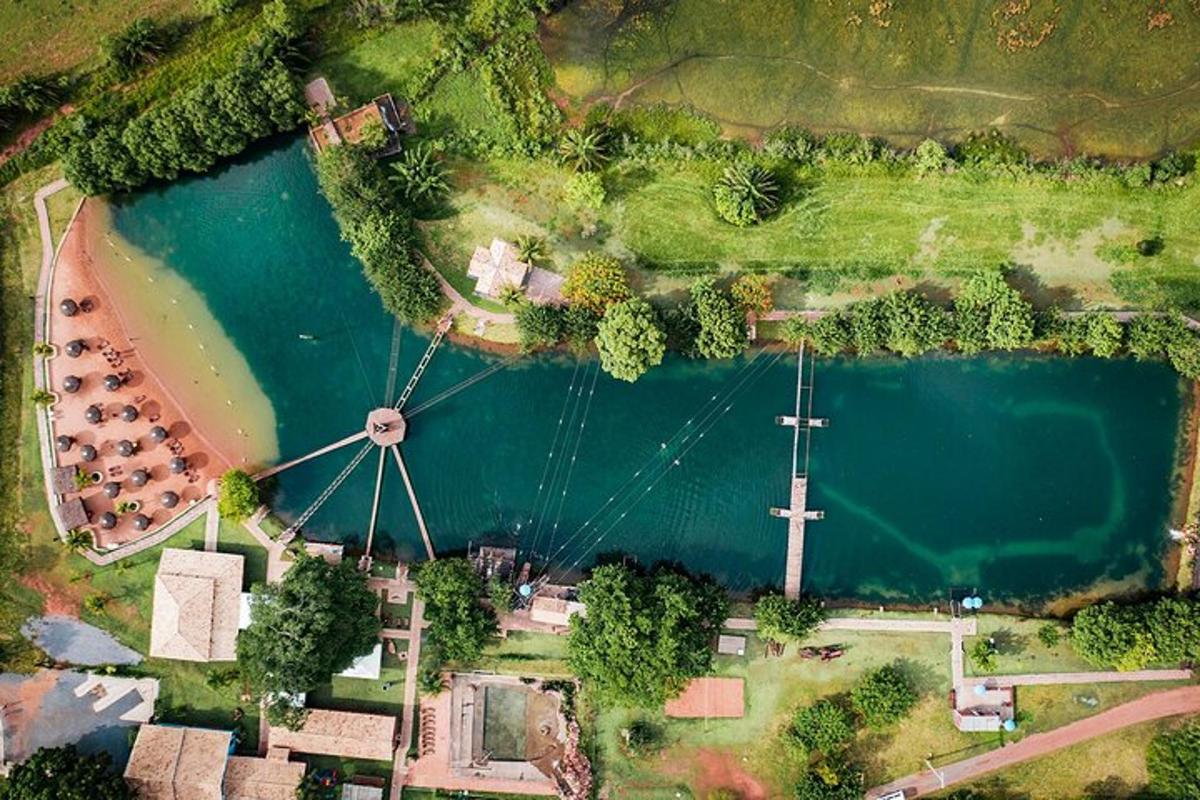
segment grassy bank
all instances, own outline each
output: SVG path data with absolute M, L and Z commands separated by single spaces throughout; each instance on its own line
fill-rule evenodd
M 573 209 L 563 196 L 569 172 L 543 161 L 494 159 L 479 163 L 450 161 L 453 187 L 445 217 L 423 223 L 430 259 L 454 284 L 469 288 L 465 272 L 472 248 L 497 236 L 508 239 L 530 234 L 544 236 L 550 248 L 544 265 L 562 271 L 587 249 L 603 249 L 637 266 L 639 283 L 650 292 L 676 292 L 699 274 L 762 271 L 777 275 L 776 301 L 782 307 L 822 307 L 893 288 L 920 286 L 941 297 L 959 276 L 976 268 L 1014 264 L 1021 287 L 1041 306 L 1053 303 L 1067 308 L 1124 307 L 1167 301 L 1200 307 L 1200 284 L 1194 274 L 1200 254 L 1200 232 L 1192 222 L 1200 196 L 1200 186 L 1162 190 L 1127 188 L 1114 178 L 1069 182 L 1042 176 L 981 178 L 963 173 L 922 178 L 881 165 L 852 168 L 779 167 L 785 184 L 793 187 L 781 210 L 762 224 L 746 230 L 720 221 L 712 208 L 711 189 L 718 167 L 704 163 L 618 164 L 605 175 L 610 199 L 599 211 Z M 1150 257 L 1125 256 L 1134 242 L 1155 235 L 1162 237 L 1162 251 Z
M 577 110 L 596 100 L 625 105 L 666 103 L 694 108 L 720 121 L 727 134 L 752 136 L 786 121 L 815 128 L 861 131 L 911 146 L 927 135 L 954 139 L 971 130 L 998 124 L 1044 155 L 1088 152 L 1142 157 L 1189 142 L 1200 125 L 1200 75 L 1196 63 L 1177 56 L 1200 47 L 1200 11 L 1186 1 L 1161 4 L 1167 16 L 1152 20 L 1159 6 L 1125 3 L 1098 4 L 1083 0 L 1007 4 L 977 0 L 935 5 L 869 2 L 794 3 L 787 0 L 748 0 L 736 3 L 681 0 L 640 5 L 576 0 L 544 22 L 542 38 L 560 89 Z
M 0 30 L 5 31 L 5 47 L 0 50 L 0 85 L 25 73 L 35 65 L 42 72 L 59 72 L 94 67 L 100 63 L 99 39 L 121 29 L 131 21 L 129 4 L 123 0 L 86 0 L 64 3 L 59 0 L 23 0 L 0 4 Z M 181 21 L 196 14 L 196 0 L 140 0 L 137 13 L 165 24 Z

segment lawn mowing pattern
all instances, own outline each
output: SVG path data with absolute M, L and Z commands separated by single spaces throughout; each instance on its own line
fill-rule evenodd
M 1172 25 L 1150 31 L 1147 4 L 1037 0 L 1026 15 L 1004 21 L 1001 0 L 966 0 L 937 6 L 898 4 L 873 17 L 869 0 L 832 3 L 807 3 L 773 0 L 716 3 L 705 0 L 663 0 L 616 20 L 611 9 L 631 6 L 582 0 L 551 17 L 543 24 L 543 42 L 561 90 L 584 105 L 599 100 L 613 103 L 686 105 L 716 118 L 728 133 L 754 136 L 785 121 L 823 130 L 852 129 L 912 145 L 927 136 L 956 139 L 971 130 L 997 124 L 1042 154 L 1099 153 L 1117 156 L 1146 156 L 1194 141 L 1200 129 L 1200 64 L 1179 54 L 1200 49 L 1200 12 L 1186 2 L 1169 3 Z M 997 43 L 1002 29 L 1025 21 L 1037 27 L 1049 19 L 1055 30 L 1040 46 L 1009 52 Z
M 745 270 L 772 272 L 788 278 L 776 292 L 781 307 L 825 306 L 833 296 L 855 290 L 915 285 L 925 281 L 942 290 L 966 272 L 1008 264 L 1017 266 L 1020 286 L 1040 305 L 1126 307 L 1170 300 L 1189 308 L 1199 308 L 1200 229 L 1193 223 L 1200 204 L 1200 186 L 1131 190 L 1112 178 L 1077 183 L 1042 176 L 977 178 L 964 173 L 922 178 L 884 166 L 816 168 L 777 164 L 777 170 L 793 188 L 777 214 L 759 226 L 743 230 L 719 221 L 711 205 L 711 187 L 719 167 L 701 162 L 616 165 L 605 174 L 610 200 L 598 214 L 573 210 L 562 198 L 567 172 L 542 162 L 496 159 L 476 164 L 453 161 L 450 214 L 421 224 L 431 260 L 454 284 L 471 289 L 465 271 L 470 249 L 497 236 L 511 240 L 521 234 L 543 235 L 550 247 L 546 265 L 562 272 L 587 249 L 605 250 L 638 267 L 644 290 L 672 292 L 701 274 Z M 1132 263 L 1113 263 L 1108 252 L 1152 235 L 1162 236 L 1163 251 Z

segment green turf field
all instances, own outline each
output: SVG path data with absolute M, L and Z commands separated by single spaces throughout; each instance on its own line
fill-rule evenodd
M 1100 3 L 1093 0 L 1032 0 L 1026 3 L 978 0 L 934 4 L 861 0 L 636 0 L 624 3 L 578 0 L 543 23 L 543 42 L 562 92 L 581 106 L 600 100 L 618 105 L 662 103 L 691 106 L 720 121 L 728 133 L 752 136 L 786 121 L 822 130 L 846 129 L 884 136 L 900 144 L 914 144 L 926 135 L 955 140 L 968 130 L 997 125 L 1042 154 L 1090 152 L 1122 156 L 1144 156 L 1197 140 L 1200 129 L 1200 5 L 1192 0 L 1171 0 L 1161 3 Z

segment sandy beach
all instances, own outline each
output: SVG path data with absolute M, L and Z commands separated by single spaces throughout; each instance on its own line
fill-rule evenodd
M 51 341 L 58 353 L 48 361 L 50 385 L 58 398 L 52 409 L 53 437 L 68 437 L 68 449 L 56 448 L 57 467 L 74 467 L 94 480 L 78 493 L 89 516 L 97 547 L 108 548 L 140 537 L 162 525 L 206 494 L 210 485 L 231 463 L 228 444 L 199 427 L 175 399 L 180 388 L 165 385 L 139 343 L 130 337 L 88 247 L 96 221 L 91 201 L 87 202 L 64 240 L 50 289 Z M 98 523 L 107 511 L 117 514 L 116 524 L 108 530 Z M 72 358 L 66 345 L 74 340 L 83 343 L 83 351 Z M 134 522 L 139 513 L 150 519 L 146 530 L 138 530 Z M 63 312 L 63 304 L 72 300 L 79 310 L 71 316 Z M 169 491 L 180 500 L 172 509 L 162 498 Z M 98 422 L 87 420 L 88 408 L 99 409 Z M 151 433 L 158 426 L 167 432 L 160 442 Z M 182 458 L 183 471 L 172 471 L 171 461 Z M 84 449 L 94 447 L 94 459 L 85 462 Z M 123 442 L 134 445 L 130 455 L 120 453 Z M 115 498 L 104 490 L 109 483 L 117 485 Z M 65 389 L 74 379 L 79 387 L 72 393 Z

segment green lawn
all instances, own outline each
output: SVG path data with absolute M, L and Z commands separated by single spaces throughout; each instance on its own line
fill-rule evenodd
M 327 756 L 304 755 L 303 759 L 308 765 L 310 771 L 333 770 L 337 772 L 339 780 L 347 780 L 355 776 L 363 776 L 375 778 L 382 778 L 386 782 L 390 782 L 392 767 L 392 762 L 342 758 Z M 408 795 L 407 788 L 404 793 Z
M 403 709 L 405 665 L 394 655 L 387 652 L 385 647 L 380 680 L 333 677 L 331 682 L 308 693 L 308 704 L 312 707 L 372 713 L 400 715 Z M 402 650 L 406 649 L 406 642 L 397 645 Z
M 441 46 L 441 33 L 438 24 L 428 19 L 403 22 L 398 25 L 367 31 L 355 37 L 343 47 L 338 47 L 322 57 L 313 67 L 313 74 L 323 74 L 330 82 L 335 94 L 349 109 L 387 91 L 404 100 L 410 97 L 409 84 L 421 66 L 430 60 Z
M 700 274 L 756 270 L 780 275 L 775 291 L 780 307 L 818 307 L 898 286 L 923 286 L 938 295 L 967 270 L 1014 264 L 1017 280 L 1036 302 L 1071 307 L 1124 307 L 1169 298 L 1193 308 L 1200 306 L 1196 267 L 1200 260 L 1200 229 L 1192 223 L 1200 198 L 1200 185 L 1171 190 L 1129 189 L 1111 179 L 1075 184 L 1042 177 L 977 179 L 963 173 L 922 179 L 883 167 L 812 169 L 779 168 L 795 188 L 776 216 L 748 230 L 720 222 L 711 207 L 710 190 L 716 167 L 695 163 L 646 167 L 624 162 L 606 173 L 609 200 L 593 222 L 564 202 L 561 189 L 569 173 L 546 162 L 498 159 L 479 164 L 451 162 L 453 185 L 449 215 L 423 224 L 431 260 L 459 289 L 470 289 L 464 270 L 472 249 L 494 236 L 543 235 L 550 247 L 549 266 L 562 271 L 586 249 L 603 249 L 634 265 L 644 290 L 670 293 Z M 1163 237 L 1163 252 L 1124 266 L 1105 261 L 1106 246 L 1129 244 L 1153 234 Z
M 1156 153 L 1165 145 L 1191 144 L 1200 120 L 1200 66 L 1177 55 L 1200 49 L 1200 15 L 1186 2 L 1169 2 L 1170 26 L 1149 30 L 1150 5 L 1134 3 L 1097 4 L 1088 0 L 1033 0 L 1026 11 L 1005 19 L 1000 3 L 984 0 L 937 4 L 873 3 L 869 0 L 799 3 L 788 0 L 745 0 L 735 3 L 683 0 L 635 5 L 576 0 L 545 22 L 543 41 L 561 92 L 578 108 L 599 100 L 626 105 L 662 103 L 694 107 L 718 120 L 728 134 L 752 136 L 786 121 L 822 130 L 847 129 L 883 136 L 910 145 L 929 135 L 958 139 L 966 131 L 996 124 L 1046 154 L 1078 151 L 1140 156 Z M 1030 32 L 1020 37 L 1031 44 L 1044 22 L 1053 28 L 1040 45 L 1011 52 L 1000 44 L 1008 30 L 1023 26 Z
M 1055 753 L 985 777 L 969 786 L 985 796 L 1037 800 L 1061 800 L 1065 798 L 1092 798 L 1108 800 L 1142 797 L 1147 780 L 1145 757 L 1146 748 L 1156 733 L 1176 723 L 1170 721 L 1158 721 L 1133 726 L 1062 750 Z
M 566 664 L 566 636 L 526 632 L 512 632 L 505 638 L 499 639 L 487 647 L 481 660 L 476 665 L 477 669 L 511 675 L 543 676 L 548 677 L 566 677 L 571 674 Z
M 0 30 L 5 31 L 5 46 L 0 49 L 0 85 L 28 72 L 39 74 L 97 65 L 99 61 L 99 41 L 103 36 L 120 30 L 138 16 L 150 17 L 159 22 L 178 21 L 196 13 L 196 0 L 139 0 L 135 13 L 125 0 L 16 0 L 0 4 Z

